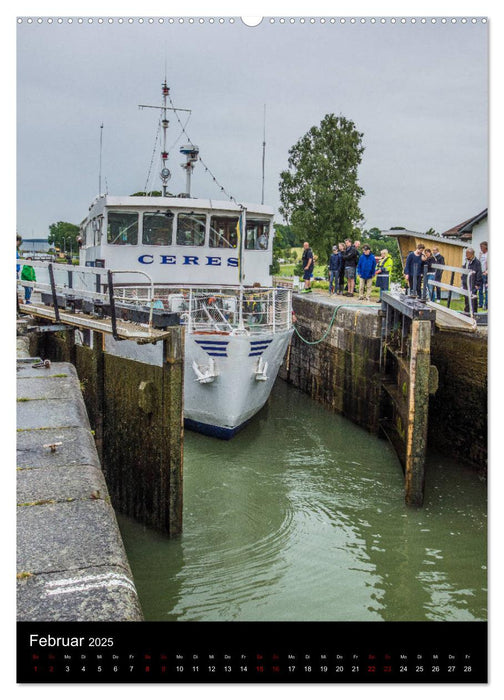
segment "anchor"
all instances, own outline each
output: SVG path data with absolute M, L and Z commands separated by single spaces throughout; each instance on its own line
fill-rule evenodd
M 262 356 L 258 359 L 257 366 L 255 372 L 255 377 L 256 381 L 266 381 L 268 378 L 266 372 L 267 372 L 268 364 L 267 362 L 264 362 Z
M 207 383 L 212 383 L 219 374 L 216 370 L 215 366 L 215 362 L 213 358 L 210 358 L 210 362 L 209 366 L 204 368 L 199 366 L 194 360 L 192 366 L 196 376 L 195 382 L 196 381 L 202 384 Z

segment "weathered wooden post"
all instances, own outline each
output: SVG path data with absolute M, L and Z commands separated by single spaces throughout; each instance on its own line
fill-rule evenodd
M 406 433 L 405 490 L 405 501 L 410 505 L 422 506 L 424 497 L 425 467 L 428 420 L 429 394 L 431 321 L 413 319 L 411 325 L 408 400 L 408 421 Z
M 425 474 L 424 468 L 427 446 L 429 395 L 437 389 L 437 369 L 431 366 L 430 352 L 432 325 L 436 313 L 420 301 L 402 295 L 384 293 L 382 299 L 382 342 L 383 346 L 382 377 L 383 399 L 380 422 L 381 428 L 395 448 L 404 471 L 405 502 L 409 505 L 418 506 L 423 505 Z
M 91 423 L 94 427 L 95 435 L 95 443 L 100 461 L 103 457 L 104 388 L 104 337 L 102 333 L 93 330 L 92 335 L 92 345 L 90 375 L 88 379 L 87 398 L 88 396 L 87 406 L 90 417 Z M 88 398 L 91 393 L 92 399 Z
M 170 400 L 164 403 L 168 406 L 166 419 L 169 426 L 169 431 L 170 448 L 168 457 L 169 461 L 169 533 L 173 536 L 182 532 L 183 486 L 183 387 L 184 373 L 183 369 L 184 353 L 184 328 L 180 327 L 175 331 L 173 331 L 169 338 L 164 340 L 163 352 L 165 369 L 165 396 Z

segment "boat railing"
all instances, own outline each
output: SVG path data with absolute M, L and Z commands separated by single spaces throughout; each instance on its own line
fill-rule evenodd
M 189 332 L 238 333 L 258 334 L 268 332 L 277 332 L 290 329 L 292 324 L 292 293 L 290 289 L 258 287 L 207 287 L 203 288 L 160 285 L 155 285 L 149 275 L 142 271 L 122 270 L 68 265 L 36 260 L 18 260 L 16 264 L 32 266 L 35 270 L 35 281 L 17 279 L 21 298 L 25 287 L 29 287 L 36 293 L 34 297 L 55 308 L 56 318 L 59 309 L 70 308 L 77 310 L 92 308 L 92 313 L 102 313 L 114 318 L 118 309 L 128 307 L 142 309 L 145 325 L 152 326 L 153 313 L 166 312 L 177 314 Z M 139 275 L 139 284 L 131 284 L 131 274 Z M 120 281 L 127 275 L 128 284 Z
M 122 318 L 128 320 L 133 319 L 141 325 L 151 329 L 153 325 L 153 311 L 154 285 L 149 275 L 142 270 L 113 270 L 104 268 L 68 265 L 25 258 L 16 260 L 20 268 L 17 281 L 18 289 L 18 304 L 25 306 L 39 304 L 53 306 L 55 321 L 60 322 L 60 312 L 69 310 L 73 313 L 82 313 L 101 318 L 107 317 L 111 319 L 113 336 L 117 337 L 117 319 Z M 137 287 L 132 287 L 126 296 L 123 286 L 117 284 L 117 280 L 126 274 L 130 280 L 132 275 L 137 275 L 141 281 Z M 23 279 L 23 266 L 33 267 L 32 280 Z M 143 308 L 140 315 L 134 312 L 139 306 Z M 141 294 L 135 293 L 134 289 L 142 289 Z
M 275 332 L 290 329 L 292 322 L 291 291 L 286 289 L 256 287 L 248 288 L 230 288 L 210 287 L 203 289 L 197 288 L 163 287 L 155 285 L 151 303 L 153 308 L 178 313 L 182 323 L 186 326 L 189 333 L 200 332 L 225 333 L 254 333 Z M 130 298 L 132 294 L 138 295 L 142 291 L 124 287 L 124 299 Z
M 121 275 L 137 275 L 139 279 L 138 286 L 131 285 L 131 291 L 128 295 L 128 301 L 137 301 L 144 304 L 152 299 L 154 294 L 154 287 L 151 277 L 145 272 L 141 270 L 114 270 L 106 268 L 79 266 L 44 261 L 35 259 L 23 258 L 16 261 L 21 268 L 21 273 L 18 277 L 18 286 L 24 288 L 29 287 L 38 292 L 58 293 L 63 295 L 107 301 L 112 299 L 119 301 L 125 299 L 124 286 L 120 283 Z M 28 266 L 33 268 L 35 272 L 35 281 L 22 280 L 22 266 Z M 134 290 L 142 288 L 141 295 L 135 294 Z

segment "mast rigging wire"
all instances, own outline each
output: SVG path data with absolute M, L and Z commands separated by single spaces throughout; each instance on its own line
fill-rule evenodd
M 153 151 L 152 154 L 148 172 L 144 188 L 146 195 L 148 191 L 148 187 L 151 176 L 155 154 L 156 154 L 158 140 L 159 138 L 161 123 L 161 119 L 159 119 L 158 124 Z
M 152 154 L 144 190 L 148 194 L 148 188 L 149 182 L 152 176 L 152 172 L 154 160 L 157 151 L 161 127 L 161 117 L 158 122 L 158 126 L 156 134 L 155 141 Z M 183 125 L 181 130 L 179 134 L 175 140 L 168 149 L 168 153 L 173 149 L 180 139 L 183 133 L 185 133 L 185 129 L 190 119 L 191 115 L 189 112 L 185 125 Z
M 242 209 L 246 208 L 242 204 L 237 201 L 235 197 L 230 194 L 221 184 L 214 175 L 210 169 L 199 155 L 199 159 L 203 166 L 206 172 L 208 172 L 216 184 L 225 195 Z M 178 115 L 178 110 L 174 106 L 173 102 L 170 95 L 168 95 L 169 102 L 175 114 L 182 131 L 189 141 L 190 145 L 194 147 L 192 140 L 187 132 Z

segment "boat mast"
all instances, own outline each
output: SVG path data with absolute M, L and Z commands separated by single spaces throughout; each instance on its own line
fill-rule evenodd
M 167 111 L 179 111 L 192 112 L 188 109 L 176 108 L 167 106 L 167 100 L 169 96 L 170 88 L 168 87 L 165 79 L 162 85 L 162 91 L 163 103 L 161 106 L 145 105 L 139 105 L 139 109 L 147 108 L 160 109 L 162 114 L 161 124 L 163 129 L 163 142 L 161 155 L 162 165 L 160 175 L 162 182 L 162 192 L 163 196 L 168 196 L 167 183 L 171 177 L 171 173 L 166 165 L 169 155 L 166 144 L 167 131 L 169 126 L 169 121 L 167 118 Z
M 262 189 L 261 204 L 264 204 L 264 188 L 265 166 L 265 159 L 266 137 L 266 105 L 264 105 L 263 128 L 263 133 L 262 156 Z
M 100 128 L 100 140 L 99 161 L 99 180 L 98 195 L 101 195 L 102 192 L 101 188 L 102 168 L 102 155 L 103 133 L 103 121 Z
M 162 168 L 160 174 L 162 182 L 162 192 L 163 196 L 167 196 L 167 183 L 171 176 L 169 169 L 165 166 L 169 155 L 166 149 L 166 143 L 167 131 L 169 124 L 167 117 L 167 107 L 166 102 L 169 95 L 169 89 L 165 80 L 162 86 L 163 108 L 161 124 L 163 129 L 163 145 L 161 154 Z

